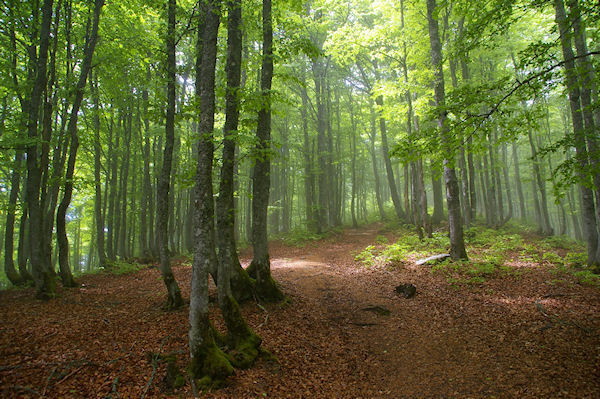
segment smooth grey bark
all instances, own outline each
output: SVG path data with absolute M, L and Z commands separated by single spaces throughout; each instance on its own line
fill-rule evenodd
M 590 179 L 586 172 L 589 164 L 583 116 L 581 110 L 581 94 L 574 59 L 574 54 L 571 45 L 571 35 L 569 22 L 566 18 L 563 0 L 554 0 L 555 19 L 559 29 L 561 45 L 564 62 L 564 67 L 566 74 L 569 102 L 573 127 L 574 143 L 578 168 L 577 172 L 580 180 L 580 187 L 582 203 L 582 220 L 584 235 L 587 243 L 588 261 L 588 266 L 600 265 L 598 253 L 598 233 L 593 192 L 586 183 Z
M 326 105 L 324 100 L 325 92 L 325 84 L 327 69 L 320 59 L 315 59 L 312 64 L 313 75 L 315 87 L 315 97 L 317 108 L 317 156 L 318 164 L 317 181 L 318 193 L 316 214 L 317 218 L 316 222 L 317 232 L 320 233 L 327 227 L 329 218 L 329 198 L 328 175 L 328 160 L 329 156 L 328 152 L 326 132 L 327 128 L 326 113 Z
M 437 167 L 431 161 L 430 165 L 431 173 L 431 178 L 433 198 L 433 211 L 431 219 L 433 224 L 436 225 L 440 223 L 444 220 L 444 216 L 443 195 L 442 182 L 438 174 Z
M 90 85 L 94 108 L 93 120 L 94 138 L 94 184 L 95 194 L 94 211 L 96 234 L 95 239 L 98 256 L 98 266 L 102 268 L 106 268 L 107 262 L 105 247 L 104 220 L 104 216 L 102 210 L 101 168 L 101 160 L 100 123 L 100 110 L 97 75 L 93 80 L 90 73 Z
M 372 99 L 369 99 L 370 113 L 370 152 L 373 170 L 374 181 L 375 187 L 375 195 L 378 208 L 381 220 L 385 220 L 386 218 L 381 190 L 381 186 L 379 178 L 379 173 L 377 164 L 377 160 L 375 148 L 375 143 L 377 134 L 376 121 L 376 116 L 374 108 Z
M 525 202 L 521 180 L 519 164 L 519 160 L 517 151 L 518 151 L 517 145 L 514 141 L 511 146 L 512 148 L 512 153 L 514 166 L 515 178 L 515 183 L 518 197 L 519 201 L 519 209 L 520 215 L 519 215 L 522 220 L 526 220 L 527 216 Z
M 98 34 L 99 22 L 101 10 L 104 4 L 104 0 L 95 0 L 91 27 L 89 36 L 86 40 L 84 51 L 84 57 L 80 67 L 80 75 L 77 82 L 75 90 L 75 95 L 68 124 L 67 131 L 70 138 L 70 146 L 69 155 L 65 177 L 65 183 L 63 191 L 63 197 L 58 208 L 56 218 L 56 227 L 58 246 L 60 274 L 63 286 L 68 287 L 75 287 L 77 284 L 73 278 L 69 261 L 69 245 L 66 230 L 66 213 L 71 201 L 73 186 L 73 179 L 76 161 L 77 152 L 79 145 L 79 139 L 77 131 L 77 124 L 79 111 L 84 95 L 84 90 L 92 64 L 92 60 L 97 40 Z
M 356 146 L 357 124 L 355 118 L 353 103 L 352 98 L 352 94 L 350 91 L 348 94 L 348 99 L 349 109 L 351 121 L 351 133 L 352 137 L 350 146 L 350 150 L 352 155 L 351 166 L 351 201 L 350 205 L 351 209 L 352 227 L 357 228 L 358 226 L 356 212 L 357 181 L 356 172 Z
M 42 4 L 38 54 L 35 64 L 35 79 L 32 85 L 29 103 L 27 128 L 28 138 L 33 142 L 27 146 L 27 180 L 26 187 L 29 222 L 31 226 L 43 226 L 44 219 L 40 202 L 41 170 L 38 160 L 38 124 L 42 95 L 47 79 L 47 73 L 48 53 L 52 15 L 53 0 L 44 0 Z M 28 241 L 30 248 L 29 254 L 32 267 L 32 272 L 36 289 L 36 296 L 41 299 L 49 299 L 55 296 L 56 285 L 54 273 L 49 262 L 43 255 L 43 231 L 39 228 L 30 228 Z M 32 59 L 35 59 L 35 48 L 33 48 L 33 55 Z
M 278 302 L 284 299 L 283 294 L 271 276 L 267 232 L 267 211 L 269 196 L 269 189 L 270 181 L 269 177 L 271 150 L 271 88 L 273 73 L 273 35 L 271 11 L 271 0 L 263 0 L 263 21 L 262 25 L 263 43 L 263 50 L 261 70 L 261 89 L 262 105 L 258 113 L 258 120 L 256 133 L 257 139 L 254 154 L 255 161 L 253 179 L 252 224 L 253 259 L 250 266 L 250 275 L 256 278 L 256 295 L 264 301 Z M 327 202 L 320 201 L 320 206 L 327 206 Z M 326 223 L 326 216 L 319 224 Z M 319 187 L 320 191 L 322 183 L 320 179 Z
M 123 162 L 121 168 L 121 186 L 119 200 L 120 208 L 119 233 L 117 236 L 117 241 L 118 253 L 122 259 L 127 259 L 131 256 L 128 251 L 127 239 L 128 227 L 128 197 L 129 172 L 131 161 L 131 149 L 130 145 L 132 137 L 132 108 L 131 103 L 128 104 L 126 113 L 123 119 L 124 139 L 127 144 L 123 156 Z
M 199 0 L 200 17 L 198 23 L 198 38 L 196 46 L 196 96 L 199 102 L 198 135 L 196 179 L 194 190 L 194 234 L 195 244 L 191 280 L 189 323 L 190 372 L 193 378 L 200 378 L 209 386 L 222 380 L 233 373 L 233 369 L 225 354 L 216 346 L 214 332 L 209 319 L 208 298 L 208 279 L 209 271 L 216 263 L 213 189 L 212 172 L 214 149 L 213 138 L 215 103 L 215 72 L 217 52 L 217 39 L 220 20 L 219 2 L 215 0 Z
M 539 225 L 540 233 L 543 235 L 553 235 L 553 230 L 550 224 L 550 221 L 547 203 L 547 197 L 545 185 L 540 166 L 540 162 L 537 158 L 537 150 L 532 135 L 531 130 L 528 133 L 528 138 L 530 144 L 534 176 L 535 182 L 540 195 L 539 200 L 539 210 L 540 214 Z
M 239 96 L 241 73 L 242 45 L 241 14 L 241 0 L 228 0 L 227 4 L 228 14 L 228 30 L 226 72 L 227 78 L 226 105 L 226 118 L 224 128 L 223 153 L 217 209 L 218 278 L 217 287 L 219 304 L 228 332 L 228 344 L 233 350 L 231 358 L 233 364 L 237 367 L 245 368 L 251 366 L 258 355 L 258 349 L 262 341 L 248 326 L 241 313 L 237 302 L 232 292 L 231 281 L 232 275 L 238 275 L 236 281 L 246 282 L 248 286 L 235 286 L 239 290 L 244 288 L 246 292 L 238 292 L 248 300 L 252 295 L 252 284 L 246 273 L 241 267 L 237 258 L 237 251 L 234 234 L 234 174 L 236 139 L 239 117 L 239 111 L 240 103 Z
M 504 181 L 506 186 L 507 199 L 508 207 L 508 212 L 506 216 L 502 221 L 502 224 L 505 224 L 513 217 L 514 213 L 513 205 L 512 192 L 511 186 L 509 178 L 508 157 L 508 150 L 505 142 L 502 146 L 502 157 L 503 163 L 502 168 Z
M 173 160 L 173 150 L 175 138 L 176 82 L 176 0 L 168 0 L 166 49 L 167 55 L 167 104 L 165 126 L 165 142 L 162 166 L 157 190 L 157 220 L 160 263 L 160 269 L 162 278 L 167 290 L 167 296 L 166 309 L 175 309 L 183 305 L 183 301 L 179 287 L 175 278 L 170 264 L 169 237 L 169 194 L 171 187 L 171 172 Z
M 116 252 L 114 246 L 115 238 L 115 211 L 116 203 L 117 181 L 118 160 L 119 150 L 120 134 L 115 134 L 116 138 L 113 144 L 114 120 L 111 114 L 110 122 L 108 127 L 109 131 L 108 166 L 110 173 L 109 183 L 108 187 L 109 189 L 107 209 L 107 218 L 106 222 L 108 230 L 107 235 L 107 256 L 110 261 L 114 262 L 116 259 Z
M 597 95 L 598 91 L 598 86 L 591 57 L 588 53 L 584 22 L 582 18 L 578 0 L 569 0 L 570 20 L 572 21 L 573 39 L 578 57 L 577 64 L 581 89 L 581 110 L 583 114 L 586 141 L 589 154 L 589 161 L 594 171 L 598 171 L 600 164 L 598 157 L 600 150 L 597 127 L 600 125 L 600 110 L 596 101 L 595 105 L 592 98 L 593 93 Z M 594 172 L 593 177 L 594 189 L 596 200 L 596 222 L 600 222 L 600 173 Z M 597 252 L 595 256 L 595 261 L 600 264 L 600 241 L 597 245 Z M 600 238 L 600 234 L 598 234 L 598 241 Z
M 438 117 L 438 125 L 442 138 L 445 153 L 444 166 L 444 177 L 446 185 L 446 197 L 448 209 L 448 215 L 450 238 L 450 254 L 453 259 L 467 259 L 464 243 L 463 230 L 459 198 L 459 190 L 453 163 L 453 158 L 448 129 L 446 122 L 446 111 L 440 110 Z M 434 15 L 436 4 L 436 0 L 427 0 L 427 15 L 430 40 L 432 65 L 434 69 L 435 80 L 434 91 L 435 102 L 437 107 L 443 107 L 445 103 L 445 98 L 444 79 L 442 67 L 442 52 L 438 29 L 438 22 Z
M 237 248 L 234 231 L 235 217 L 234 190 L 234 173 L 236 166 L 235 153 L 240 110 L 241 68 L 242 59 L 241 0 L 228 0 L 227 4 L 228 14 L 228 30 L 226 72 L 227 80 L 226 103 L 225 110 L 226 118 L 223 130 L 223 147 L 222 164 L 220 173 L 219 192 L 216 203 L 218 257 L 219 265 L 218 276 L 219 300 L 224 314 L 228 311 L 229 324 L 236 325 L 243 330 L 245 324 L 235 301 L 244 301 L 252 298 L 254 291 L 254 283 L 246 271 L 242 268 L 237 255 Z M 240 331 L 241 335 L 245 335 L 244 331 Z
M 153 227 L 153 223 L 150 210 L 152 201 L 151 196 L 152 191 L 150 173 L 150 143 L 149 104 L 149 96 L 147 88 L 142 89 L 143 121 L 144 136 L 142 145 L 143 161 L 142 194 L 142 199 L 140 213 L 140 239 L 141 253 L 143 257 L 149 257 L 150 253 L 149 249 L 151 240 L 149 238 L 151 235 L 149 231 Z M 150 67 L 148 67 L 147 74 L 148 81 L 151 78 Z
M 309 137 L 307 112 L 308 108 L 308 96 L 306 86 L 305 72 L 302 68 L 301 75 L 301 81 L 303 84 L 301 88 L 301 95 L 302 105 L 300 110 L 302 121 L 303 140 L 304 170 L 305 210 L 307 228 L 312 231 L 318 229 L 318 215 L 315 215 L 314 202 L 315 204 L 314 195 L 315 188 L 314 185 L 314 176 L 312 168 L 311 145 Z
M 8 205 L 6 211 L 6 219 L 4 235 L 4 271 L 11 284 L 15 285 L 22 285 L 25 281 L 22 276 L 16 270 L 13 257 L 14 253 L 14 229 L 16 208 L 21 184 L 21 171 L 23 160 L 23 152 L 19 150 L 16 152 L 12 171 L 11 182 Z
M 389 187 L 390 193 L 396 214 L 396 216 L 399 220 L 403 220 L 405 216 L 404 210 L 402 208 L 401 201 L 399 195 L 389 154 L 389 149 L 387 135 L 387 130 L 386 121 L 382 114 L 383 100 L 383 96 L 379 95 L 374 99 L 379 108 L 379 127 L 381 138 L 381 148 Z M 375 68 L 377 68 L 377 64 L 375 62 Z

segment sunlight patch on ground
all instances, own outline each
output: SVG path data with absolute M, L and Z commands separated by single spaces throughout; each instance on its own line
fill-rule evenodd
M 280 258 L 276 259 L 271 259 L 271 267 L 275 269 L 310 269 L 326 267 L 326 265 L 322 263 L 318 262 L 299 259 Z

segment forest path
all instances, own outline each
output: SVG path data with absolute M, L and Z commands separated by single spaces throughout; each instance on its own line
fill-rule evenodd
M 413 259 L 393 268 L 378 267 L 368 268 L 353 259 L 366 246 L 375 244 L 377 236 L 385 236 L 390 243 L 396 238 L 377 224 L 358 230 L 349 229 L 334 237 L 298 251 L 279 245 L 272 245 L 272 268 L 274 276 L 291 296 L 310 303 L 309 309 L 338 330 L 346 355 L 345 361 L 355 366 L 354 375 L 359 377 L 355 391 L 345 391 L 344 397 L 418 398 L 427 397 L 600 397 L 600 362 L 599 317 L 592 309 L 600 310 L 598 290 L 592 290 L 591 296 L 582 293 L 580 287 L 555 287 L 551 275 L 544 270 L 490 280 L 483 287 L 450 285 L 443 276 L 431 273 L 430 266 L 416 266 Z M 403 283 L 413 283 L 417 288 L 417 295 L 409 300 L 395 294 L 394 287 Z M 548 315 L 541 313 L 538 304 L 551 309 L 557 318 L 551 323 Z M 390 311 L 389 316 L 366 310 L 374 307 L 380 307 Z M 331 368 L 337 367 L 336 359 L 332 359 Z M 596 330 L 582 327 L 595 325 Z
M 451 284 L 443 274 L 431 272 L 430 266 L 416 266 L 412 258 L 398 265 L 366 267 L 353 259 L 356 254 L 385 236 L 390 243 L 397 238 L 380 224 L 348 230 L 300 248 L 277 241 L 270 243 L 273 275 L 290 299 L 290 303 L 259 306 L 251 302 L 241 306 L 248 323 L 263 339 L 263 346 L 278 357 L 279 365 L 260 360 L 249 370 L 237 370 L 224 388 L 201 395 L 205 398 L 300 398 L 309 399 L 333 398 L 599 398 L 600 394 L 600 289 L 577 283 L 577 279 L 552 273 L 553 269 L 534 263 L 511 264 L 518 273 L 487 277 L 484 284 Z M 0 291 L 0 397 L 91 398 L 192 398 L 190 383 L 174 392 L 164 390 L 165 363 L 153 364 L 149 353 L 174 353 L 182 369 L 188 362 L 188 307 L 170 313 L 160 309 L 166 294 L 156 266 L 123 275 L 103 273 L 79 277 L 82 286 L 72 289 L 59 288 L 57 298 L 47 302 L 35 301 L 33 289 Z M 189 297 L 191 267 L 184 259 L 174 261 L 174 272 L 185 299 Z M 407 300 L 395 294 L 394 287 L 402 283 L 413 283 L 417 288 L 416 297 Z M 225 329 L 218 309 L 213 302 L 210 315 L 218 329 Z M 387 316 L 364 309 L 376 306 L 390 310 Z M 251 257 L 248 251 L 242 251 L 241 258 L 246 264 Z

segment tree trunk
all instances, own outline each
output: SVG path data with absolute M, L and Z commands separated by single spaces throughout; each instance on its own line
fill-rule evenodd
M 257 296 L 265 301 L 276 302 L 283 300 L 284 296 L 271 276 L 267 232 L 267 210 L 269 195 L 269 178 L 271 146 L 271 97 L 270 93 L 273 74 L 273 48 L 272 43 L 273 37 L 271 13 L 271 0 L 263 0 L 263 52 L 261 72 L 261 86 L 262 106 L 258 112 L 257 137 L 257 143 L 255 149 L 255 161 L 253 181 L 252 224 L 253 258 L 250 268 L 250 275 L 255 276 L 257 281 L 256 288 Z M 326 198 L 321 198 L 324 193 L 320 192 L 320 206 L 327 206 Z M 322 176 L 319 176 L 319 189 L 325 189 Z M 319 224 L 326 223 L 327 217 L 321 212 L 322 219 Z M 326 169 L 322 168 L 320 172 L 324 173 Z
M 517 194 L 519 199 L 519 203 L 520 215 L 521 220 L 526 220 L 527 216 L 525 202 L 521 180 L 520 173 L 519 165 L 519 161 L 517 153 L 517 145 L 514 141 L 512 144 L 512 150 L 513 160 L 515 172 L 515 179 Z
M 104 225 L 104 219 L 102 211 L 101 173 L 101 159 L 100 124 L 100 112 L 98 86 L 97 75 L 95 79 L 90 79 L 90 84 L 94 107 L 94 113 L 93 117 L 94 125 L 94 175 L 95 197 L 95 204 L 94 209 L 96 232 L 96 243 L 98 255 L 98 266 L 105 269 L 107 265 L 106 260 L 105 244 Z
M 243 301 L 251 299 L 254 293 L 254 283 L 245 270 L 241 267 L 237 254 L 237 248 L 234 231 L 235 214 L 234 199 L 234 179 L 236 143 L 240 109 L 240 102 L 239 95 L 241 75 L 242 50 L 241 11 L 241 0 L 229 0 L 227 4 L 228 12 L 228 30 L 226 74 L 227 78 L 226 105 L 226 119 L 223 131 L 223 152 L 219 188 L 219 195 L 216 202 L 217 220 L 217 236 L 219 268 L 218 275 L 219 297 L 227 303 L 219 303 L 224 307 L 223 314 L 229 308 L 229 323 L 240 324 L 243 330 L 245 323 L 237 307 L 237 303 L 228 298 L 232 294 L 231 289 L 233 287 L 233 295 L 236 301 Z
M 56 222 L 57 238 L 58 242 L 60 274 L 63 286 L 68 287 L 73 287 L 77 285 L 74 281 L 69 263 L 69 247 L 66 230 L 66 213 L 71 201 L 73 186 L 73 179 L 79 140 L 77 132 L 77 123 L 79 110 L 84 94 L 84 90 L 88 77 L 97 40 L 99 21 L 101 10 L 104 4 L 104 0 L 95 0 L 94 4 L 93 19 L 90 36 L 86 41 L 84 52 L 84 58 L 80 67 L 80 74 L 75 91 L 75 96 L 68 125 L 67 131 L 71 141 L 66 173 L 63 197 L 57 211 Z
M 30 225 L 37 227 L 29 229 L 29 237 L 28 242 L 30 246 L 29 253 L 36 290 L 36 296 L 41 299 L 49 299 L 55 296 L 56 285 L 53 271 L 49 262 L 43 255 L 43 231 L 38 226 L 43 226 L 43 214 L 40 202 L 41 170 L 38 161 L 38 153 L 37 142 L 39 138 L 38 129 L 38 121 L 43 89 L 46 85 L 48 53 L 52 15 L 53 0 L 43 0 L 38 53 L 36 65 L 36 75 L 29 100 L 28 125 L 27 124 L 28 138 L 34 143 L 27 146 L 27 182 L 26 187 L 28 212 Z
M 329 218 L 329 211 L 328 207 L 329 201 L 329 192 L 327 171 L 328 169 L 327 163 L 329 156 L 327 149 L 327 142 L 326 133 L 327 127 L 325 103 L 324 98 L 326 73 L 326 69 L 321 60 L 318 59 L 313 62 L 313 72 L 315 87 L 315 94 L 317 106 L 317 155 L 318 163 L 317 182 L 318 188 L 317 223 L 317 232 L 320 233 L 327 227 Z
M 13 257 L 14 253 L 14 228 L 16 207 L 20 189 L 21 181 L 21 170 L 23 159 L 23 155 L 22 151 L 17 151 L 15 157 L 11 180 L 11 185 L 8 204 L 6 214 L 6 219 L 4 245 L 4 269 L 7 277 L 13 285 L 22 285 L 25 281 L 21 275 L 16 270 Z
M 383 96 L 380 95 L 376 97 L 375 101 L 379 108 L 379 123 L 382 145 L 382 153 L 387 175 L 389 189 L 396 215 L 399 220 L 405 220 L 405 214 L 402 208 L 400 197 L 399 197 L 393 170 L 389 154 L 389 150 L 387 138 L 387 132 L 386 121 L 382 114 L 383 102 Z M 377 67 L 375 63 L 375 68 Z
M 216 0 L 210 0 L 198 2 L 201 17 L 198 22 L 198 39 L 196 47 L 197 60 L 196 65 L 196 96 L 199 101 L 199 111 L 196 183 L 194 189 L 194 231 L 195 243 L 191 282 L 189 324 L 190 372 L 193 378 L 201 378 L 207 387 L 220 382 L 233 373 L 233 369 L 225 354 L 215 345 L 214 332 L 210 324 L 208 304 L 208 271 L 216 263 L 212 171 L 214 147 L 212 140 L 214 125 L 215 99 L 215 71 L 217 52 L 217 38 L 220 21 L 220 11 Z
M 438 127 L 439 127 L 445 152 L 444 167 L 444 175 L 446 186 L 446 195 L 448 210 L 448 214 L 450 238 L 450 254 L 453 259 L 467 259 L 464 242 L 459 197 L 459 190 L 453 163 L 454 156 L 451 147 L 451 142 L 446 121 L 446 111 L 441 109 L 438 118 Z M 431 48 L 431 57 L 435 78 L 434 95 L 437 107 L 443 108 L 445 104 L 445 98 L 444 79 L 442 67 L 442 53 L 440 40 L 438 30 L 438 23 L 434 16 L 436 5 L 436 0 L 427 0 L 427 11 L 429 32 Z
M 377 166 L 377 161 L 375 149 L 376 131 L 376 116 L 373 105 L 372 100 L 369 100 L 370 108 L 370 152 L 373 167 L 373 171 L 375 187 L 375 193 L 377 205 L 379 212 L 381 220 L 385 220 L 386 218 L 381 191 L 381 186 L 379 178 L 379 174 Z
M 563 0 L 554 0 L 556 22 L 559 28 L 561 44 L 567 80 L 568 94 L 572 120 L 577 163 L 579 167 L 577 172 L 580 180 L 580 187 L 582 202 L 582 223 L 584 227 L 584 235 L 587 241 L 588 261 L 588 266 L 600 265 L 600 260 L 598 256 L 598 230 L 595 211 L 594 194 L 586 183 L 590 180 L 586 172 L 588 165 L 588 155 L 586 145 L 586 137 L 580 99 L 581 95 L 574 59 L 573 51 L 571 45 L 569 23 L 566 19 Z
M 237 302 L 232 293 L 230 280 L 233 274 L 238 275 L 235 281 L 248 283 L 247 285 L 234 287 L 239 291 L 238 296 L 248 300 L 252 295 L 252 284 L 246 273 L 241 267 L 237 258 L 234 231 L 234 173 L 236 138 L 239 116 L 239 99 L 238 92 L 240 88 L 242 45 L 241 18 L 241 0 L 229 0 L 227 4 L 228 8 L 228 45 L 226 68 L 227 81 L 226 102 L 226 119 L 224 128 L 222 169 L 217 204 L 218 261 L 219 265 L 217 286 L 219 303 L 228 331 L 228 346 L 233 349 L 232 363 L 237 367 L 245 368 L 251 366 L 258 355 L 258 349 L 262 340 L 248 326 L 241 313 Z
M 169 211 L 169 194 L 171 182 L 171 172 L 173 156 L 176 98 L 176 23 L 175 19 L 176 11 L 176 0 L 168 0 L 168 19 L 166 45 L 167 55 L 167 103 L 165 130 L 165 143 L 161 174 L 160 173 L 157 197 L 157 210 L 160 269 L 163 280 L 167 290 L 167 296 L 166 309 L 175 309 L 183 305 L 183 301 L 179 287 L 171 269 L 168 233 Z

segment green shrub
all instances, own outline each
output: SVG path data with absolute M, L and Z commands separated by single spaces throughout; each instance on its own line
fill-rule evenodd
M 388 242 L 388 238 L 382 235 L 377 235 L 375 242 L 378 244 L 387 244 Z
M 357 254 L 356 254 L 354 258 L 355 260 L 360 262 L 364 265 L 368 267 L 369 267 L 373 266 L 376 262 L 376 254 L 375 256 L 376 251 L 375 247 L 372 245 L 370 245 Z
M 574 250 L 578 250 L 582 251 L 585 247 L 579 241 L 574 240 L 567 236 L 549 236 L 542 239 L 541 241 L 546 244 L 552 248 L 559 249 Z
M 318 234 L 307 230 L 301 229 L 295 229 L 284 236 L 283 240 L 284 244 L 290 246 L 300 247 L 304 247 L 307 243 L 316 241 L 326 237 L 326 234 Z
M 555 265 L 563 264 L 564 261 L 562 257 L 561 257 L 557 254 L 554 252 L 550 251 L 548 252 L 544 252 L 542 256 L 542 260 Z
M 599 287 L 600 285 L 600 275 L 594 273 L 593 271 L 589 270 L 580 270 L 582 271 L 577 271 L 573 274 L 574 276 L 580 283 L 585 284 L 591 285 Z
M 564 265 L 571 268 L 576 268 L 585 267 L 587 264 L 587 254 L 582 252 L 568 252 L 564 258 Z

